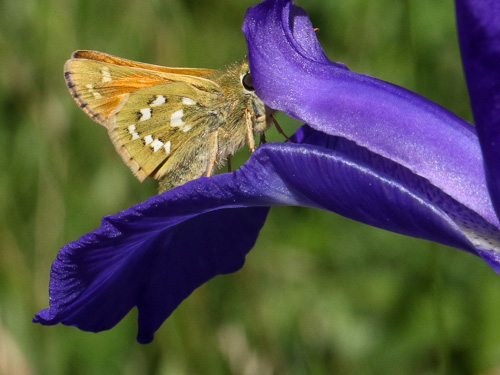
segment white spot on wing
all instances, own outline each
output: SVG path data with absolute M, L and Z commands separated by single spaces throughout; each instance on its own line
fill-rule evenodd
M 173 113 L 171 117 L 171 121 L 170 125 L 173 127 L 177 127 L 184 132 L 185 132 L 189 131 L 192 127 L 192 125 L 190 124 L 186 124 L 182 119 L 183 115 L 183 111 L 182 109 Z
M 193 100 L 189 98 L 185 97 L 184 96 L 182 100 L 183 104 L 188 105 L 193 105 L 197 103 Z
M 129 132 L 132 136 L 132 140 L 135 140 L 140 138 L 137 132 L 136 131 L 136 125 L 134 124 L 130 125 L 129 124 L 128 129 Z
M 152 143 L 153 141 L 153 137 L 150 135 L 146 135 L 148 136 L 144 137 L 145 144 L 148 145 Z
M 101 99 L 102 97 L 102 95 L 98 92 L 94 90 L 94 88 L 92 84 L 86 84 L 85 86 L 94 97 L 96 99 Z
M 147 120 L 151 118 L 151 114 L 152 114 L 151 108 L 142 108 L 144 109 L 140 109 L 141 117 L 139 120 L 139 121 L 143 121 Z
M 112 81 L 111 74 L 108 67 L 103 67 L 101 70 L 102 76 L 101 81 L 104 83 L 110 82 Z
M 173 127 L 180 127 L 184 125 L 184 122 L 182 121 L 183 113 L 183 109 L 175 111 L 171 116 L 170 123 L 170 125 Z
M 150 107 L 153 107 L 161 105 L 165 103 L 166 102 L 166 98 L 162 95 L 156 95 L 156 97 L 154 101 L 150 104 Z
M 164 146 L 165 151 L 167 155 L 169 155 L 171 151 L 171 141 L 167 141 L 165 145 Z
M 184 126 L 180 128 L 183 132 L 188 132 L 192 127 L 192 125 L 190 124 L 185 124 Z
M 152 147 L 154 152 L 158 151 L 164 144 L 163 142 L 158 139 L 155 139 L 151 144 L 150 146 Z

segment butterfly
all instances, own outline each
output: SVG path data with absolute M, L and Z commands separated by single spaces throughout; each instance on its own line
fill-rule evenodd
M 241 147 L 247 144 L 252 152 L 255 148 L 254 134 L 263 135 L 273 121 L 272 112 L 255 94 L 247 58 L 222 70 L 183 68 L 172 68 L 132 61 L 100 52 L 82 50 L 74 52 L 64 67 L 65 80 L 71 94 L 81 109 L 95 121 L 105 127 L 118 153 L 140 181 L 150 176 L 158 180 L 160 193 L 202 176 L 209 176 Z

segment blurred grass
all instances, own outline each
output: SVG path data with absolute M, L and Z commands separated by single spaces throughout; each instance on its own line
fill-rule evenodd
M 83 114 L 66 91 L 61 67 L 74 49 L 95 49 L 132 59 L 165 65 L 217 68 L 241 58 L 247 50 L 241 28 L 245 11 L 254 1 L 212 0 L 198 1 L 162 0 L 143 1 L 119 0 L 4 0 L 0 1 L 0 275 L 0 374 L 314 374 L 492 374 L 500 370 L 500 279 L 479 259 L 457 250 L 367 227 L 327 212 L 292 207 L 274 208 L 244 268 L 236 274 L 216 278 L 196 291 L 163 325 L 152 344 L 143 347 L 135 342 L 137 312 L 133 311 L 116 328 L 98 335 L 63 326 L 49 328 L 31 324 L 32 314 L 48 305 L 49 268 L 60 246 L 99 226 L 101 217 L 124 209 L 156 193 L 155 182 L 138 183 L 117 155 L 104 131 Z M 312 0 L 300 2 L 320 30 L 318 36 L 332 60 L 345 62 L 353 71 L 364 72 L 412 89 L 470 120 L 471 116 L 456 39 L 452 1 L 446 0 L 425 1 L 415 0 Z M 282 114 L 278 118 L 289 135 L 299 125 Z M 283 140 L 271 129 L 268 140 Z

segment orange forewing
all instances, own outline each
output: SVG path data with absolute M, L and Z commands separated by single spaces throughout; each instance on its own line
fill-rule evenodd
M 203 77 L 214 73 L 214 70 L 206 69 L 180 68 L 171 68 L 138 62 L 113 56 L 102 52 L 81 50 L 73 53 L 71 59 L 66 62 L 65 69 L 65 78 L 69 89 L 74 99 L 80 107 L 85 112 L 95 121 L 107 127 L 109 118 L 128 94 L 140 89 L 179 80 L 190 82 L 189 76 L 199 77 Z M 103 77 L 103 68 L 110 77 L 104 81 Z M 92 64 L 96 65 L 93 69 Z
M 189 75 L 202 77 L 208 75 L 213 74 L 214 70 L 207 69 L 179 68 L 173 68 L 139 62 L 134 61 L 118 57 L 101 52 L 85 50 L 74 51 L 72 55 L 72 59 L 87 59 L 97 61 L 105 62 L 110 64 L 138 68 L 160 72 Z

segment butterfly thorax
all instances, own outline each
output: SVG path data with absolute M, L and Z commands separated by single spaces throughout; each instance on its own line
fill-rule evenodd
M 219 147 L 216 162 L 218 166 L 224 163 L 225 160 L 246 144 L 249 144 L 252 151 L 255 147 L 253 140 L 253 134 L 260 134 L 267 130 L 270 126 L 266 111 L 266 106 L 257 96 L 251 87 L 246 84 L 244 80 L 250 78 L 250 73 L 248 61 L 246 59 L 238 63 L 233 64 L 223 71 L 218 71 L 208 78 L 219 84 L 220 90 L 210 106 L 212 108 L 217 108 L 219 116 L 218 130 L 219 136 Z

